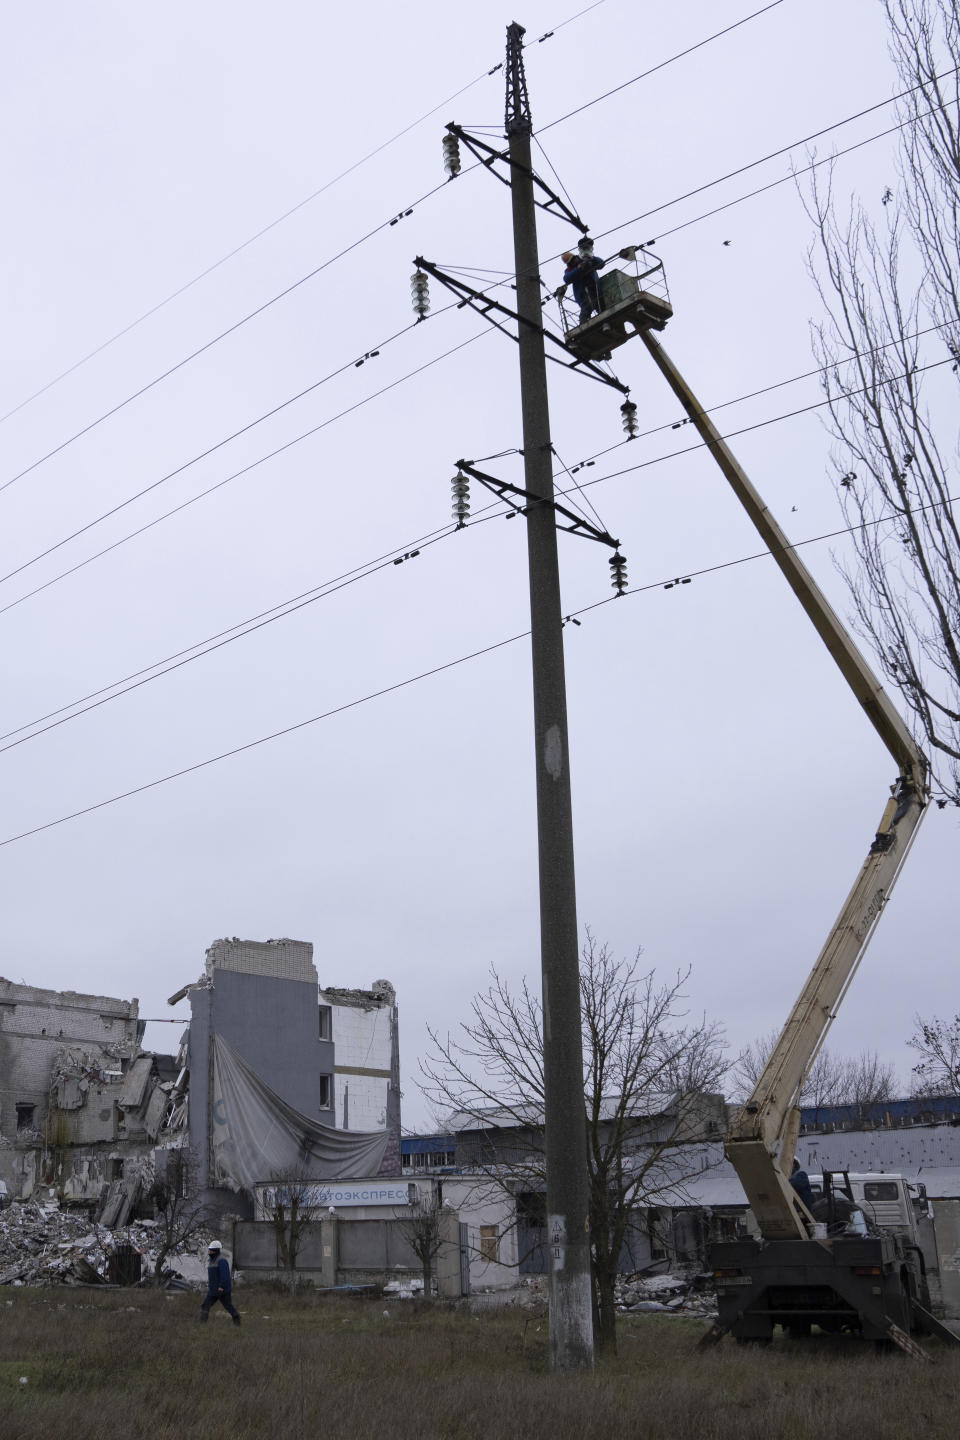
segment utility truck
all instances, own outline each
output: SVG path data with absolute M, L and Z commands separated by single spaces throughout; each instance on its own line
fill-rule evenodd
M 799 1098 L 805 1081 L 878 924 L 929 804 L 928 764 L 911 733 L 847 631 L 653 331 L 663 329 L 673 313 L 660 262 L 641 246 L 628 246 L 618 254 L 636 262 L 637 277 L 608 271 L 599 314 L 575 324 L 563 310 L 563 286 L 559 292 L 565 345 L 581 364 L 602 357 L 635 336 L 640 338 L 720 468 L 889 753 L 896 772 L 864 862 L 750 1097 L 736 1112 L 723 1146 L 738 1175 L 760 1232 L 759 1237 L 719 1243 L 711 1251 L 718 1295 L 718 1321 L 703 1341 L 711 1344 L 731 1332 L 738 1341 L 769 1342 L 778 1324 L 794 1335 L 809 1333 L 812 1327 L 892 1342 L 916 1357 L 929 1358 L 910 1337 L 910 1330 L 934 1332 L 954 1344 L 960 1341 L 930 1313 L 923 1258 L 902 1177 L 833 1175 L 819 1176 L 820 1194 L 803 1200 L 791 1181 L 800 1124 Z M 868 1196 L 867 1185 L 897 1188 L 885 1207 Z M 585 236 L 579 247 L 589 254 L 593 244 Z
M 911 733 L 847 631 L 659 341 L 641 323 L 639 335 L 742 504 L 892 758 L 897 771 L 862 866 L 750 1097 L 734 1116 L 723 1146 L 743 1185 L 761 1237 L 718 1243 L 711 1251 L 718 1296 L 718 1322 L 704 1339 L 708 1344 L 731 1332 L 738 1341 L 769 1342 L 778 1324 L 794 1335 L 808 1334 L 812 1327 L 893 1342 L 914 1356 L 928 1358 L 910 1337 L 910 1330 L 934 1332 L 955 1344 L 960 1341 L 930 1313 L 922 1256 L 913 1226 L 892 1225 L 856 1191 L 855 1177 L 823 1176 L 821 1199 L 808 1208 L 790 1181 L 800 1124 L 799 1096 L 806 1078 L 871 939 L 929 804 L 928 766 Z M 875 1183 L 891 1183 L 892 1177 L 868 1177 Z

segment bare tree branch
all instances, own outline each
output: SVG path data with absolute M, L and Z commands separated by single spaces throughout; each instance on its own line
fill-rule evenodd
M 809 1071 L 800 1093 L 800 1105 L 810 1108 L 845 1105 L 867 1106 L 896 1099 L 898 1083 L 894 1064 L 881 1061 L 876 1052 L 866 1050 L 855 1056 L 838 1056 L 827 1049 L 821 1049 Z M 732 1064 L 731 1073 L 733 1098 L 742 1102 L 751 1094 L 779 1037 L 776 1031 L 772 1031 L 746 1047 Z
M 653 971 L 642 972 L 639 952 L 631 959 L 618 959 L 588 932 L 582 955 L 580 976 L 592 1253 L 601 1345 L 616 1345 L 614 1288 L 619 1258 L 636 1210 L 662 1204 L 677 1204 L 686 1184 L 705 1167 L 705 1149 L 689 1142 L 704 1137 L 706 1112 L 717 1112 L 717 1132 L 722 1128 L 722 1084 L 726 1069 L 721 1028 L 704 1020 L 690 1024 L 682 1005 L 687 973 L 659 983 Z M 430 1032 L 431 1049 L 421 1064 L 421 1089 L 434 1106 L 453 1112 L 456 1129 L 486 1131 L 491 1138 L 488 1152 L 480 1157 L 479 1168 L 494 1184 L 513 1193 L 540 1192 L 545 1186 L 543 1048 L 540 1004 L 525 981 L 516 995 L 494 970 L 488 987 L 471 1005 L 472 1016 L 453 1038 Z M 502 1131 L 510 1131 L 513 1145 L 506 1164 Z
M 957 375 L 960 371 L 960 97 L 960 0 L 884 0 L 893 61 L 906 92 L 899 104 L 903 123 L 898 184 L 883 193 L 883 219 L 879 223 L 857 202 L 841 217 L 830 184 L 813 179 L 805 205 L 817 231 L 809 262 L 826 318 L 814 327 L 814 347 L 823 369 L 829 428 L 836 441 L 832 461 L 844 514 L 854 534 L 855 561 L 839 564 L 854 605 L 854 627 L 873 649 L 887 682 L 900 693 L 911 716 L 918 742 L 930 751 L 938 804 L 960 804 L 960 542 L 953 496 L 958 487 L 956 408 Z M 948 364 L 923 377 L 920 331 L 933 325 L 932 361 L 942 356 Z
M 208 1228 L 210 1218 L 208 1210 L 196 1190 L 197 1168 L 194 1155 L 187 1150 L 179 1148 L 156 1152 L 158 1162 L 153 1181 L 146 1198 L 152 1204 L 157 1225 L 158 1244 L 154 1276 L 156 1284 L 163 1284 L 163 1271 L 168 1255 L 194 1236 Z
M 915 1017 L 916 1029 L 907 1044 L 921 1056 L 920 1061 L 912 1069 L 916 1096 L 960 1095 L 960 1013 L 946 1022 L 937 1017 L 925 1022 L 919 1015 Z

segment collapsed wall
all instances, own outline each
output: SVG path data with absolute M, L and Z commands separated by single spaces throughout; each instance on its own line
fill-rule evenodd
M 186 1119 L 184 1052 L 177 1058 L 143 1054 L 138 1047 L 145 1027 L 139 1018 L 138 1000 L 45 989 L 0 979 L 0 1176 L 12 1197 L 23 1199 L 36 1195 L 89 1209 L 111 1224 L 124 1222 L 152 1177 L 154 1150 L 159 1146 L 181 1143 Z

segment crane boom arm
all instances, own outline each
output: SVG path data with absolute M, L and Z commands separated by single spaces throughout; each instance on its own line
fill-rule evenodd
M 799 1127 L 798 1098 L 802 1084 L 867 947 L 924 814 L 928 797 L 927 762 L 911 733 L 847 631 L 671 359 L 648 331 L 640 330 L 642 340 L 721 469 L 900 771 L 863 867 L 745 1106 L 738 1112 L 725 1140 L 725 1152 L 737 1171 L 764 1238 L 770 1239 L 806 1238 L 806 1212 L 788 1180 Z

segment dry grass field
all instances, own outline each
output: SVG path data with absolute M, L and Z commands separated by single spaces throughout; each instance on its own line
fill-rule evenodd
M 618 1357 L 603 1362 L 592 1377 L 548 1375 L 545 1322 L 513 1309 L 475 1315 L 402 1302 L 305 1296 L 292 1299 L 259 1289 L 236 1292 L 244 1324 L 237 1330 L 218 1306 L 205 1328 L 198 1323 L 199 1296 L 132 1290 L 0 1290 L 0 1440 L 264 1440 L 498 1440 L 605 1440 L 617 1436 L 659 1440 L 818 1440 L 848 1434 L 860 1440 L 953 1440 L 959 1429 L 960 1355 L 925 1341 L 937 1364 L 924 1367 L 901 1356 L 816 1338 L 756 1350 L 729 1342 L 704 1357 L 693 1348 L 704 1327 L 693 1321 L 653 1316 L 624 1319 Z

